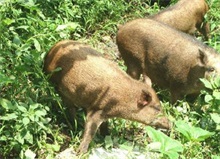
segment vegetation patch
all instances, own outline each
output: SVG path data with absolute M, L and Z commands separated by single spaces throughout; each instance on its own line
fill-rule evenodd
M 81 109 L 77 110 L 77 118 L 73 121 L 67 112 L 64 104 L 52 85 L 48 81 L 48 77 L 42 72 L 43 60 L 45 55 L 54 44 L 63 39 L 71 39 L 86 42 L 96 48 L 108 58 L 117 62 L 122 69 L 126 70 L 122 60 L 118 59 L 116 54 L 117 48 L 115 44 L 115 37 L 118 25 L 139 17 L 145 17 L 151 14 L 157 13 L 162 8 L 156 4 L 149 6 L 147 0 L 127 0 L 123 1 L 119 0 L 62 0 L 0 0 L 0 103 L 0 158 L 45 158 L 49 159 L 54 157 L 58 153 L 68 147 L 73 147 L 75 150 L 79 145 L 83 130 L 85 118 L 84 111 Z M 150 127 L 147 127 L 139 123 L 121 119 L 113 119 L 109 121 L 110 135 L 106 137 L 102 136 L 98 133 L 90 145 L 90 150 L 94 148 L 101 147 L 108 149 L 121 147 L 127 150 L 136 150 L 141 152 L 150 150 L 156 152 L 163 158 L 209 158 L 216 159 L 220 157 L 220 78 L 207 80 L 201 79 L 206 87 L 195 101 L 190 102 L 186 100 L 179 101 L 175 106 L 170 104 L 169 99 L 169 93 L 163 90 L 156 89 L 166 112 L 169 117 L 175 124 L 173 128 L 168 136 L 161 132 Z M 219 8 L 220 4 L 219 0 L 209 0 L 208 2 L 210 9 L 206 16 L 206 20 L 210 23 L 211 33 L 211 38 L 205 43 L 214 48 L 220 52 L 220 12 Z M 172 0 L 171 5 L 177 1 Z M 202 39 L 199 34 L 198 39 Z

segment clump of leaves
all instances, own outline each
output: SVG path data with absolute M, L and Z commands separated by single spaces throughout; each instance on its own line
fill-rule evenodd
M 177 128 L 174 130 L 177 130 L 179 132 L 185 137 L 186 141 L 198 142 L 203 141 L 211 136 L 215 134 L 215 133 L 204 130 L 198 127 L 190 126 L 186 123 L 183 121 L 179 121 L 181 120 L 177 121 L 176 120 L 175 124 Z
M 62 143 L 61 135 L 54 134 L 60 129 L 54 130 L 56 118 L 55 120 L 52 107 L 51 109 L 46 105 L 53 105 L 52 103 L 59 102 L 59 99 L 47 81 L 42 71 L 42 64 L 44 55 L 54 43 L 62 38 L 68 38 L 73 30 L 73 24 L 61 30 L 59 26 L 63 24 L 63 18 L 53 19 L 59 14 L 54 14 L 53 17 L 47 15 L 49 14 L 45 8 L 49 2 L 45 1 L 45 6 L 41 5 L 39 1 L 27 0 L 18 0 L 20 1 L 11 0 L 0 1 L 0 18 L 2 22 L 0 26 L 1 33 L 0 38 L 0 48 L 1 52 L 0 63 L 0 95 L 1 99 L 0 108 L 0 123 L 1 127 L 0 132 L 0 158 L 16 158 L 19 154 L 21 159 L 30 155 L 33 156 L 47 156 L 47 154 L 53 155 L 60 147 L 58 143 Z M 42 148 L 42 152 L 38 150 Z
M 0 137 L 0 143 L 1 147 L 0 149 L 1 155 L 5 156 L 5 155 L 9 154 L 13 155 L 19 154 L 21 158 L 27 157 L 30 151 L 29 147 L 35 147 L 36 145 L 41 146 L 45 147 L 42 145 L 45 144 L 48 139 L 47 136 L 49 134 L 52 136 L 51 128 L 47 126 L 51 119 L 47 116 L 49 109 L 49 107 L 44 106 L 38 103 L 31 102 L 30 104 L 13 102 L 3 98 L 0 98 L 0 123 L 1 127 L 0 132 L 1 136 Z M 59 150 L 59 146 L 55 144 L 54 137 L 52 137 L 51 140 L 54 143 L 47 143 L 48 144 L 52 144 L 56 145 L 55 150 L 57 151 Z M 45 143 L 40 142 L 43 139 Z M 39 136 L 41 138 L 39 141 Z
M 154 129 L 153 128 L 148 126 L 146 129 L 150 138 L 153 140 L 153 144 L 152 142 L 148 147 L 152 150 L 160 152 L 165 157 L 169 157 L 171 159 L 178 159 L 179 157 L 179 153 L 181 153 L 183 152 L 183 148 L 182 144 L 178 141 L 171 138 L 167 136 L 163 133 Z
M 187 123 L 181 120 L 179 120 L 175 122 L 176 127 L 175 130 L 180 133 L 182 134 L 182 136 L 181 138 L 184 145 L 184 153 L 183 153 L 185 157 L 193 157 L 201 158 L 209 156 L 210 155 L 209 153 L 211 152 L 204 152 L 208 149 L 207 148 L 204 144 L 206 140 L 207 139 L 211 137 L 215 134 L 214 132 L 210 132 L 199 127 L 197 127 L 190 125 Z
M 216 134 L 211 138 L 209 142 L 213 149 L 212 151 L 216 153 L 220 153 L 219 140 L 218 140 L 220 137 L 220 131 L 219 133 L 220 127 L 220 77 L 216 77 L 209 80 L 205 79 L 201 79 L 201 80 L 204 84 L 206 88 L 207 89 L 202 90 L 201 93 L 200 97 L 198 99 L 198 104 L 200 107 L 201 115 L 201 119 L 199 123 L 200 124 L 202 128 L 207 129 L 207 130 L 216 132 Z

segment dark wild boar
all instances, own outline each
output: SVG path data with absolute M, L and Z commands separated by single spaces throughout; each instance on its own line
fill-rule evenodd
M 153 19 L 159 21 L 168 25 L 176 29 L 184 32 L 190 34 L 194 34 L 196 30 L 196 29 L 204 36 L 205 40 L 208 40 L 208 35 L 210 30 L 209 28 L 209 24 L 205 22 L 205 20 L 204 16 L 207 12 L 209 8 L 205 0 L 179 0 L 176 4 L 165 9 L 154 15 L 153 15 L 149 17 Z
M 208 78 L 209 75 L 218 74 L 220 73 L 220 55 L 213 49 L 202 43 L 195 38 L 168 26 L 160 22 L 144 18 L 146 19 L 139 19 L 131 21 L 121 27 L 118 31 L 116 41 L 121 55 L 124 60 L 127 67 L 127 73 L 135 79 L 139 79 L 142 73 L 145 81 L 149 85 L 151 85 L 151 81 L 161 87 L 169 89 L 171 93 L 172 103 L 186 95 L 191 94 L 198 94 L 203 86 L 199 79 L 204 77 Z
M 87 112 L 86 118 L 85 129 L 82 141 L 77 152 L 82 153 L 87 151 L 89 144 L 100 125 L 109 118 L 117 117 L 136 121 L 157 127 L 169 129 L 170 123 L 166 117 L 162 116 L 163 114 L 158 98 L 154 90 L 149 86 L 143 83 L 133 79 L 124 72 L 114 63 L 104 58 L 93 49 L 86 45 L 69 40 L 59 42 L 54 46 L 51 49 L 45 58 L 44 70 L 48 75 L 57 68 L 61 68 L 63 70 L 52 73 L 51 80 L 56 86 L 59 92 L 69 105 L 72 105 L 85 108 Z

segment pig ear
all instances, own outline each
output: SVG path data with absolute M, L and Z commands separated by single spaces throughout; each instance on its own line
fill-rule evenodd
M 142 90 L 140 97 L 137 102 L 138 106 L 139 107 L 143 107 L 147 105 L 152 101 L 152 97 L 151 93 L 145 90 Z
M 207 64 L 208 59 L 207 61 L 207 55 L 204 51 L 199 48 L 199 58 L 202 64 Z

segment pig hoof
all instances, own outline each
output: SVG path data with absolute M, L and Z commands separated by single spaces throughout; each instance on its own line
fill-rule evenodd
M 87 146 L 83 146 L 79 145 L 81 146 L 77 149 L 77 152 L 76 150 L 77 155 L 81 155 L 87 153 L 88 149 L 88 147 Z

